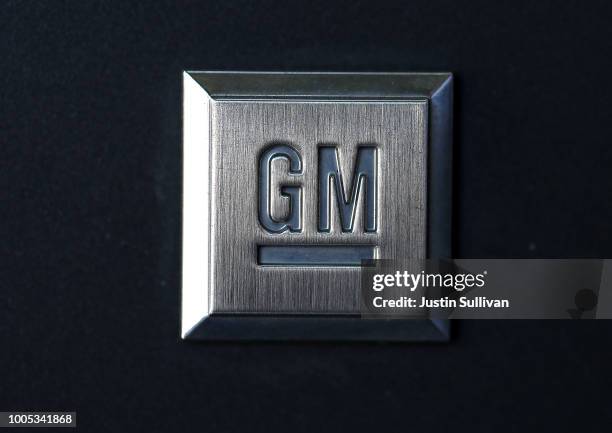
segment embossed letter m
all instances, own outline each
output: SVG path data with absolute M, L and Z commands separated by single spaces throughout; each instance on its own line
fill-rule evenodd
M 319 146 L 318 177 L 319 199 L 319 231 L 328 233 L 331 229 L 331 191 L 332 183 L 335 187 L 335 195 L 341 223 L 342 232 L 352 232 L 360 193 L 364 192 L 365 196 L 363 200 L 365 213 L 364 224 L 364 232 L 375 232 L 377 228 L 377 149 L 373 146 L 359 146 L 351 183 L 348 191 L 346 191 L 342 173 L 340 168 L 338 150 L 336 146 Z

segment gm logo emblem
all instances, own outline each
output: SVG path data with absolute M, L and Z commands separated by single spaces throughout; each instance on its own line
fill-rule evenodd
M 314 206 L 318 206 L 317 218 L 317 229 L 319 233 L 331 233 L 332 219 L 332 208 L 336 209 L 339 221 L 339 229 L 349 243 L 345 245 L 299 245 L 259 246 L 258 261 L 260 265 L 312 265 L 325 266 L 360 265 L 362 260 L 371 260 L 375 258 L 375 247 L 364 245 L 351 246 L 349 234 L 354 232 L 358 199 L 363 195 L 362 200 L 364 212 L 363 223 L 363 232 L 375 234 L 377 225 L 377 150 L 375 146 L 358 146 L 356 154 L 353 175 L 349 177 L 343 175 L 339 162 L 338 146 L 320 145 L 317 151 L 317 183 L 317 197 Z M 282 233 L 286 231 L 297 233 L 302 232 L 302 185 L 280 185 L 273 189 L 271 172 L 273 159 L 282 158 L 288 160 L 289 174 L 297 178 L 302 175 L 302 158 L 295 148 L 287 144 L 273 144 L 265 148 L 259 160 L 259 220 L 263 228 L 270 233 Z M 272 198 L 276 193 L 289 199 L 288 215 L 277 219 L 273 216 Z
M 402 339 L 401 321 L 359 320 L 361 265 L 373 259 L 407 259 L 450 257 L 450 227 L 452 78 L 451 74 L 409 74 L 186 72 L 184 76 L 183 146 L 182 337 L 204 339 Z

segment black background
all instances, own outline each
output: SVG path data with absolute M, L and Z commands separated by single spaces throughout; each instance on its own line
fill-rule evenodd
M 272 3 L 267 1 L 134 3 L 120 2 L 6 1 L 0 8 L 1 277 L 0 316 L 0 410 L 76 410 L 81 431 L 335 431 L 371 429 L 429 431 L 605 431 L 611 419 L 609 392 L 612 385 L 612 323 L 557 321 L 475 321 L 458 323 L 450 345 L 380 344 L 199 344 L 179 341 L 181 71 L 185 69 L 410 71 L 450 71 L 456 73 L 455 202 L 455 256 L 463 258 L 522 257 L 612 257 L 611 40 L 610 11 L 605 2 L 563 1 L 497 2 L 409 1 Z

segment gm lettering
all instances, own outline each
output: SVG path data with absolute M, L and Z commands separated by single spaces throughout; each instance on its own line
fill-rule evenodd
M 317 228 L 320 233 L 331 232 L 332 209 L 336 209 L 339 215 L 341 229 L 345 234 L 354 232 L 355 219 L 359 197 L 363 195 L 361 201 L 364 205 L 363 232 L 377 232 L 377 148 L 373 146 L 358 146 L 353 171 L 347 182 L 339 162 L 340 155 L 337 147 L 330 145 L 320 145 L 317 151 L 318 155 L 318 215 Z M 288 174 L 298 180 L 304 173 L 302 158 L 296 149 L 288 144 L 273 144 L 264 149 L 259 158 L 259 198 L 258 209 L 260 225 L 270 233 L 301 232 L 303 228 L 302 213 L 303 185 L 272 185 L 271 168 L 273 160 L 280 158 L 288 160 L 289 164 Z M 283 219 L 273 218 L 271 204 L 273 193 L 289 198 L 289 214 Z M 332 188 L 335 193 L 336 201 L 332 204 Z

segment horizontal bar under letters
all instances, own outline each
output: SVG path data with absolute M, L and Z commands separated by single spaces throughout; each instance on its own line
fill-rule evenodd
M 258 264 L 272 266 L 360 266 L 364 260 L 372 260 L 376 258 L 376 247 L 369 245 L 279 245 L 272 246 L 270 245 L 265 246 L 258 246 Z

